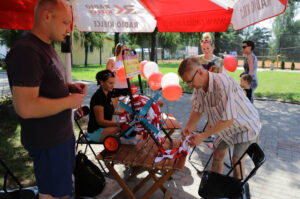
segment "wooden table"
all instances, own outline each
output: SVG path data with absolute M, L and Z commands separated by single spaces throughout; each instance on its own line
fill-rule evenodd
M 134 194 L 136 192 L 141 188 L 153 177 L 154 183 L 149 190 L 147 190 L 141 198 L 144 199 L 150 197 L 159 187 L 164 193 L 166 198 L 172 198 L 170 192 L 162 184 L 169 179 L 173 175 L 176 170 L 182 170 L 184 167 L 186 157 L 182 156 L 176 159 L 165 159 L 159 162 L 155 163 L 154 160 L 160 153 L 158 148 L 152 138 L 144 141 L 139 141 L 137 145 L 121 145 L 121 146 L 117 153 L 110 153 L 106 152 L 104 155 L 104 161 L 111 174 L 113 175 L 120 185 L 126 194 L 130 199 L 134 199 L 136 198 Z M 148 171 L 148 175 L 131 190 L 119 175 L 113 166 L 116 162 L 117 163 L 123 164 L 134 169 L 133 173 L 129 176 L 128 181 L 138 174 L 142 169 Z M 165 123 L 164 127 L 171 135 L 175 129 L 179 129 L 180 126 L 174 117 L 169 117 Z M 173 139 L 173 148 L 179 147 L 181 143 L 181 140 Z M 163 147 L 167 149 L 170 143 L 169 139 L 164 139 Z M 158 171 L 162 171 L 161 173 L 161 177 L 157 176 Z
M 169 113 L 167 114 L 163 113 L 162 116 L 162 120 L 164 121 L 163 130 L 164 128 L 167 132 L 168 130 L 168 135 L 171 136 L 174 132 L 176 129 L 180 129 L 181 127 L 180 125 L 173 115 L 174 114 Z

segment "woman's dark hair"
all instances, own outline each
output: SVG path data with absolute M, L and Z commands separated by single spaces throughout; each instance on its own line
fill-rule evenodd
M 251 46 L 251 50 L 253 51 L 255 47 L 255 46 L 254 42 L 250 40 L 247 40 L 242 42 L 248 45 L 246 46 Z
M 97 73 L 96 75 L 97 85 L 100 85 L 100 81 L 104 81 L 103 82 L 107 81 L 109 77 L 115 77 L 114 73 L 112 71 L 105 69 L 107 70 L 103 70 Z
M 118 43 L 115 47 L 115 56 L 118 56 L 121 52 L 122 48 L 124 45 L 120 43 Z

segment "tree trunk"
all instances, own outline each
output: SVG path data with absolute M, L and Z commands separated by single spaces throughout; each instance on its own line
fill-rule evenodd
M 198 54 L 200 55 L 202 50 L 201 49 L 201 42 L 200 44 L 201 38 L 202 36 L 200 32 L 198 33 L 199 39 L 199 41 L 197 47 L 198 45 Z
M 142 56 L 142 60 L 145 60 L 144 49 L 143 51 L 144 48 L 142 46 L 141 50 Z
M 216 32 L 214 33 L 215 39 L 215 45 L 214 54 L 217 56 L 219 56 L 220 50 L 220 39 L 221 33 L 220 32 Z
M 99 54 L 100 58 L 100 66 L 101 68 L 102 60 L 102 47 L 99 48 L 99 52 L 100 56 Z
M 161 59 L 164 60 L 164 50 L 165 50 L 164 46 L 162 46 L 162 50 Z
M 88 47 L 89 46 L 85 45 L 85 65 L 84 63 L 85 67 L 87 67 L 88 55 Z
M 150 61 L 155 61 L 156 43 L 157 27 L 153 33 L 151 33 L 151 50 L 150 57 Z
M 115 33 L 114 35 L 115 47 L 119 42 L 119 33 Z

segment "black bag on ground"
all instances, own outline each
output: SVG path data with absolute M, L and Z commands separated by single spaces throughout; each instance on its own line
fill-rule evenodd
M 105 178 L 104 176 L 98 167 L 87 158 L 87 156 L 79 151 L 77 155 L 76 156 L 76 164 L 74 173 L 75 181 L 75 191 L 76 197 L 84 196 L 89 197 L 93 197 L 101 193 L 103 190 L 105 186 Z

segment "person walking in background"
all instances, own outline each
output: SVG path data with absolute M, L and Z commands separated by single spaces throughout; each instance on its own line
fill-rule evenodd
M 240 76 L 240 77 L 244 74 L 248 74 L 252 76 L 252 80 L 250 88 L 251 88 L 251 101 L 253 104 L 254 98 L 254 91 L 257 87 L 258 86 L 257 71 L 257 59 L 253 51 L 255 47 L 255 45 L 253 41 L 247 40 L 248 41 L 243 41 L 243 47 L 242 45 L 243 51 L 243 53 L 246 57 L 246 59 L 244 63 L 244 71 Z
M 203 54 L 197 56 L 198 59 L 205 69 L 211 72 L 218 73 L 226 73 L 224 69 L 223 68 L 223 63 L 224 65 L 222 58 L 218 57 L 217 56 L 213 54 L 214 48 L 214 44 L 211 37 L 210 33 L 204 33 L 200 42 L 201 43 L 201 47 Z
M 120 43 L 118 43 L 115 48 L 115 57 L 110 57 L 106 65 L 106 69 L 110 70 L 115 73 L 119 68 L 123 66 L 122 50 L 126 49 L 126 46 Z M 122 81 L 117 78 L 116 77 L 114 88 L 114 93 L 118 96 L 123 95 L 121 96 L 125 96 L 129 94 L 129 91 L 127 83 Z
M 39 199 L 60 198 L 68 198 L 73 191 L 72 182 L 72 175 L 75 165 L 75 139 L 72 120 L 72 109 L 80 107 L 87 92 L 87 85 L 80 83 L 74 84 L 67 82 L 65 70 L 64 66 L 54 49 L 52 45 L 52 41 L 57 41 L 62 42 L 67 34 L 71 32 L 72 15 L 71 8 L 62 0 L 39 0 L 35 7 L 34 14 L 34 22 L 33 29 L 17 41 L 8 54 L 6 58 L 8 78 L 13 96 L 15 110 L 19 117 L 21 126 L 21 141 L 23 145 L 33 159 L 34 165 L 34 171 L 39 192 Z
M 244 91 L 244 92 L 248 98 L 251 102 L 253 101 L 252 98 L 252 90 L 251 88 L 252 76 L 248 74 L 243 74 L 240 78 L 240 85 L 242 89 L 243 87 Z

